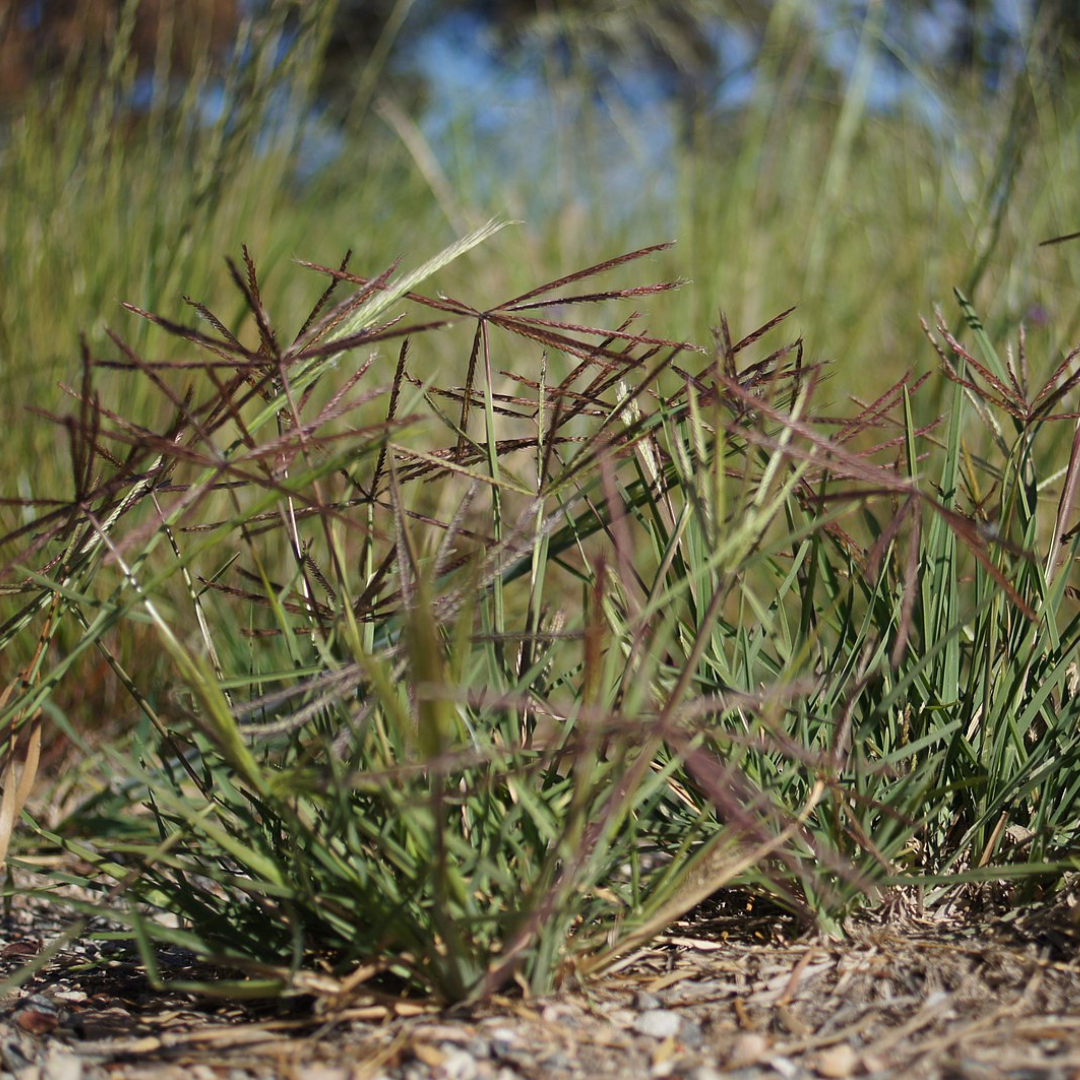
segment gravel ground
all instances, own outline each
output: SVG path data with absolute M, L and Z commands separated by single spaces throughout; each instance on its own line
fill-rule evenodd
M 299 1077 L 311 1080 L 486 1080 L 677 1077 L 687 1080 L 840 1077 L 1080 1078 L 1080 936 L 1068 899 L 1012 916 L 958 904 L 926 914 L 908 900 L 851 927 L 848 940 L 796 939 L 792 927 L 775 913 L 755 914 L 730 895 L 702 906 L 687 922 L 588 986 L 565 986 L 551 998 L 506 997 L 467 1011 L 437 1011 L 421 1003 L 366 997 L 340 1003 L 294 1003 L 292 1008 L 199 1002 L 186 995 L 151 992 L 134 955 L 121 943 L 90 941 L 65 948 L 41 973 L 0 1002 L 0 1077 L 48 1080 Z M 42 914 L 22 911 L 0 925 L 0 962 L 10 972 L 42 950 Z M 186 974 L 189 959 L 180 953 L 162 955 L 163 970 Z

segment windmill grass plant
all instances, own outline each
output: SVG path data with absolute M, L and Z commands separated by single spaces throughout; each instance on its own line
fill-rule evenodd
M 100 652 L 129 701 L 127 730 L 96 750 L 68 814 L 27 816 L 13 843 L 13 882 L 50 855 L 53 879 L 37 893 L 85 914 L 107 910 L 138 941 L 152 979 L 157 947 L 176 944 L 237 976 L 191 987 L 208 993 L 349 995 L 372 987 L 459 1002 L 520 984 L 540 993 L 570 974 L 596 974 L 724 886 L 749 887 L 833 932 L 845 914 L 892 883 L 1011 877 L 1052 882 L 1073 865 L 1080 804 L 1080 722 L 1075 657 L 1080 628 L 1071 591 L 1078 453 L 1059 474 L 1042 475 L 1037 443 L 1057 424 L 1075 424 L 1076 353 L 1032 387 L 1024 340 L 1002 356 L 962 297 L 969 345 L 940 325 L 929 328 L 952 399 L 940 421 L 917 426 L 911 403 L 927 379 L 902 378 L 885 396 L 836 417 L 816 407 L 823 375 L 784 334 L 784 314 L 743 336 L 722 322 L 707 347 L 649 336 L 633 310 L 679 282 L 606 288 L 603 275 L 644 261 L 659 249 L 636 250 L 483 308 L 426 287 L 429 279 L 496 231 L 486 225 L 411 273 L 308 265 L 327 288 L 298 329 L 273 325 L 251 254 L 229 269 L 252 337 L 195 300 L 196 327 L 133 308 L 129 317 L 182 344 L 178 359 L 151 360 L 114 331 L 108 351 L 85 350 L 72 411 L 52 418 L 70 447 L 69 493 L 6 504 L 21 517 L 5 537 L 7 606 L 0 649 L 26 637 L 40 644 L 2 699 L 7 751 L 0 822 L 9 836 L 46 722 L 84 735 L 49 703 L 87 651 Z M 95 389 L 99 376 L 118 369 L 160 397 L 168 419 L 153 428 L 127 420 Z M 434 335 L 461 341 L 463 385 L 445 384 L 423 352 Z M 626 316 L 603 324 L 572 313 L 621 305 Z M 141 644 L 137 656 L 116 647 L 131 627 Z
M 286 32 L 288 4 L 246 27 L 248 63 L 177 98 L 159 79 L 152 105 L 134 124 L 124 40 L 93 81 L 43 95 L 9 125 L 0 162 L 5 457 L 15 475 L 2 509 L 0 846 L 11 843 L 8 897 L 35 891 L 80 916 L 100 911 L 125 924 L 157 980 L 156 949 L 173 943 L 236 974 L 198 987 L 202 992 L 344 996 L 376 988 L 472 1000 L 515 983 L 540 992 L 562 978 L 601 972 L 701 900 L 730 884 L 785 904 L 805 925 L 835 931 L 890 885 L 1016 879 L 1016 898 L 1051 887 L 1076 864 L 1079 622 L 1070 574 L 1076 557 L 1076 318 L 1061 308 L 1076 261 L 1035 250 L 1036 238 L 1076 211 L 1075 88 L 1018 80 L 1010 108 L 934 131 L 903 116 L 873 116 L 855 79 L 835 109 L 801 105 L 800 35 L 777 8 L 762 88 L 738 120 L 710 129 L 673 163 L 679 194 L 629 213 L 615 200 L 589 208 L 584 229 L 579 193 L 531 234 L 481 228 L 413 272 L 391 265 L 401 229 L 367 228 L 363 270 L 349 262 L 289 271 L 280 265 L 295 252 L 326 262 L 358 223 L 409 222 L 424 237 L 489 203 L 470 178 L 410 168 L 407 153 L 369 126 L 363 151 L 300 181 L 306 113 L 331 6 L 311 4 L 299 33 Z M 987 308 L 989 331 L 964 297 L 925 328 L 935 347 L 903 336 L 914 314 L 955 280 Z M 658 220 L 691 241 L 675 250 L 643 249 L 566 275 Z M 20 819 L 49 738 L 69 739 L 68 769 Z M 572 129 L 550 156 L 560 173 L 591 168 Z M 1029 303 L 1064 316 L 1032 335 L 1032 349 L 1013 329 Z M 866 358 L 937 356 L 939 371 L 909 375 Z M 218 255 L 247 239 L 254 256 L 221 270 Z M 780 308 L 798 300 L 807 357 Z M 206 124 L 205 91 L 224 94 L 219 120 Z M 43 398 L 42 386 L 67 382 L 68 405 Z M 484 146 L 462 146 L 460 156 L 482 172 Z M 191 320 L 176 317 L 178 297 L 195 297 Z M 133 301 L 122 324 L 111 314 L 119 296 Z M 40 405 L 47 417 L 28 424 L 22 404 Z

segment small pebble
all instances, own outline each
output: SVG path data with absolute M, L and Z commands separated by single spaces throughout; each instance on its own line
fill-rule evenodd
M 537 1065 L 535 1055 L 523 1048 L 508 1048 L 501 1052 L 493 1045 L 493 1051 L 495 1051 L 503 1064 L 528 1074 L 535 1070 Z
M 633 1023 L 633 1028 L 636 1033 L 659 1039 L 671 1038 L 678 1035 L 683 1020 L 678 1013 L 664 1009 L 651 1009 L 640 1014 Z
M 684 1019 L 679 1034 L 679 1039 L 682 1044 L 689 1049 L 698 1049 L 703 1045 L 705 1038 L 703 1028 L 698 1021 L 691 1019 Z
M 727 1069 L 737 1069 L 757 1064 L 765 1057 L 769 1049 L 769 1043 L 765 1036 L 756 1032 L 745 1032 L 738 1035 L 733 1042 L 726 1061 Z
M 22 1051 L 18 1045 L 11 1039 L 3 1039 L 0 1043 L 0 1062 L 7 1071 L 14 1073 L 18 1073 L 31 1067 L 33 1063 Z
M 466 1051 L 454 1046 L 444 1045 L 445 1057 L 439 1068 L 442 1076 L 447 1080 L 476 1080 L 478 1073 L 478 1066 L 476 1060 Z
M 859 1069 L 860 1059 L 856 1050 L 846 1043 L 840 1043 L 831 1047 L 824 1049 L 818 1054 L 815 1066 L 816 1071 L 822 1076 L 835 1080 L 842 1080 L 853 1075 Z
M 549 1073 L 554 1072 L 564 1071 L 568 1072 L 573 1070 L 576 1064 L 567 1054 L 560 1050 L 557 1050 L 550 1053 L 545 1054 L 540 1060 L 539 1064 L 544 1071 Z
M 45 1011 L 32 1008 L 18 1010 L 14 1017 L 16 1025 L 23 1030 L 33 1035 L 39 1036 L 47 1034 L 53 1031 L 59 1026 L 60 1019 L 56 1011 Z
M 79 1057 L 73 1054 L 55 1049 L 49 1052 L 44 1062 L 41 1074 L 43 1080 L 82 1080 L 83 1074 L 83 1064 Z
M 304 1069 L 304 1080 L 349 1080 L 350 1073 L 345 1067 L 313 1063 L 307 1065 Z
M 84 991 L 72 989 L 59 989 L 51 994 L 54 1001 L 66 1004 L 77 1004 L 86 1001 L 88 996 Z
M 655 1010 L 662 1007 L 662 1002 L 655 994 L 645 991 L 639 991 L 634 994 L 633 1002 L 634 1008 L 640 1012 Z
M 544 1023 L 549 1024 L 556 1023 L 572 1015 L 574 1010 L 568 1005 L 564 1003 L 554 1003 L 545 1005 L 541 1013 L 541 1017 Z
M 608 1022 L 617 1027 L 626 1028 L 634 1027 L 639 1019 L 639 1015 L 632 1010 L 619 1008 L 612 1010 L 605 1015 Z
M 23 1005 L 43 1011 L 48 1011 L 57 1012 L 58 1008 L 54 1000 L 50 997 L 40 993 L 34 993 L 27 996 L 23 1001 Z
M 493 1053 L 491 1044 L 487 1039 L 478 1037 L 472 1037 L 464 1044 L 464 1049 L 476 1059 L 487 1059 L 491 1058 Z
M 786 1080 L 794 1080 L 794 1078 L 805 1076 L 805 1070 L 803 1070 L 793 1061 L 789 1058 L 779 1056 L 769 1059 L 769 1064 L 773 1070 Z

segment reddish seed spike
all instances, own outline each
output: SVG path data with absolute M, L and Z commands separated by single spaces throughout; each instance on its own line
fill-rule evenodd
M 1006 372 L 1011 386 L 1014 399 L 1018 401 L 1026 401 L 1026 386 L 1018 374 L 1011 344 L 1006 345 Z
M 643 248 L 595 265 L 547 283 L 503 303 L 493 310 L 498 310 L 527 301 L 555 290 L 573 282 L 582 280 L 653 253 L 669 249 L 674 245 L 669 242 Z
M 234 348 L 226 341 L 219 340 L 140 308 L 124 301 L 121 306 L 125 309 L 153 323 L 175 336 L 180 337 L 208 350 L 225 359 L 230 359 L 234 362 L 237 354 L 244 359 L 254 361 L 259 359 L 259 355 L 241 346 Z
M 1058 393 L 1054 393 L 1054 388 L 1061 376 L 1080 355 L 1080 346 L 1070 351 L 1048 379 L 1034 400 L 1039 403 L 1044 397 L 1053 394 L 1056 399 L 1060 395 L 1062 388 L 1058 388 Z M 1075 385 L 1075 381 L 1080 375 L 1080 368 L 1078 371 L 1073 373 L 1062 387 Z
M 242 248 L 247 275 L 246 280 L 240 273 L 234 261 L 226 257 L 226 263 L 233 281 L 244 297 L 248 307 L 256 321 L 259 332 L 260 348 L 255 355 L 264 359 L 271 357 L 277 358 L 277 346 L 259 297 L 254 265 L 245 244 Z
M 413 292 L 406 292 L 402 298 L 417 303 L 463 317 L 482 317 L 482 312 L 451 297 L 443 296 L 436 298 Z M 392 271 L 388 271 L 378 279 L 371 279 L 337 271 L 319 264 L 301 261 L 298 265 L 323 273 L 338 277 L 342 280 L 365 287 L 371 287 L 375 281 L 385 281 Z M 400 261 L 396 259 L 392 269 L 396 269 Z
M 701 347 L 685 342 L 679 342 L 666 339 L 634 334 L 619 330 L 611 330 L 579 324 L 528 317 L 509 319 L 500 317 L 492 320 L 504 328 L 513 330 L 515 326 L 521 325 L 595 336 L 602 336 L 612 341 L 617 340 L 624 341 L 630 344 L 645 344 L 671 348 L 678 348 L 689 351 L 705 352 Z
M 737 370 L 729 323 L 726 312 L 720 312 L 720 343 L 722 351 L 722 372 L 726 377 L 736 378 Z
M 195 309 L 204 319 L 210 323 L 219 334 L 237 350 L 243 350 L 242 344 L 221 321 L 205 304 L 198 302 L 187 296 L 183 296 L 184 301 Z
M 290 356 L 306 348 L 310 348 L 324 338 L 328 332 L 338 326 L 374 294 L 386 285 L 397 268 L 399 262 L 395 261 L 389 268 L 375 279 L 363 279 L 366 283 L 351 295 L 335 305 L 296 342 L 290 351 Z
M 523 303 L 509 302 L 492 309 L 501 312 L 518 312 L 556 306 L 611 301 L 646 295 L 651 295 L 680 288 L 687 283 L 682 278 L 671 282 L 658 283 L 634 288 L 612 290 L 589 294 L 580 294 L 563 295 L 542 300 Z
M 247 281 L 250 294 L 257 304 L 261 302 L 255 263 L 246 244 L 242 244 L 242 252 L 247 274 Z
M 794 312 L 797 306 L 792 306 L 772 318 L 756 330 L 739 341 L 732 349 L 732 356 L 736 355 L 755 342 Z
M 436 329 L 443 328 L 451 324 L 444 320 L 434 322 L 401 326 L 396 325 L 399 319 L 375 329 L 362 331 L 356 334 L 304 350 L 291 357 L 293 361 L 310 359 L 342 353 L 362 345 L 409 336 Z
M 1074 232 L 1045 240 L 1040 242 L 1038 246 L 1042 247 L 1060 244 L 1080 238 L 1080 232 Z
M 297 346 L 309 329 L 316 321 L 322 313 L 340 283 L 341 278 L 331 275 L 329 283 L 300 328 L 293 341 L 293 347 Z M 354 250 L 350 248 L 346 252 L 338 269 L 338 273 L 342 274 L 346 271 Z

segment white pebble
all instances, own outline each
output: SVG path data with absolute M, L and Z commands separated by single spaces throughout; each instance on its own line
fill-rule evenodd
M 41 1074 L 44 1080 L 80 1080 L 83 1076 L 83 1064 L 79 1057 L 70 1053 L 53 1049 L 47 1054 Z
M 845 1080 L 857 1071 L 860 1063 L 859 1055 L 851 1046 L 841 1043 L 823 1050 L 819 1053 L 815 1067 L 819 1074 L 832 1080 Z
M 761 1061 L 768 1052 L 769 1046 L 768 1040 L 763 1034 L 756 1032 L 744 1032 L 737 1036 L 732 1045 L 725 1063 L 729 1069 L 739 1069 L 754 1065 Z
M 637 1033 L 659 1039 L 663 1039 L 677 1036 L 682 1023 L 680 1015 L 670 1010 L 662 1009 L 650 1009 L 638 1015 L 634 1022 L 633 1027 Z
M 465 1051 L 452 1047 L 442 1047 L 445 1053 L 445 1058 L 439 1067 L 441 1074 L 446 1080 L 476 1080 L 479 1071 L 477 1063 L 474 1057 Z

